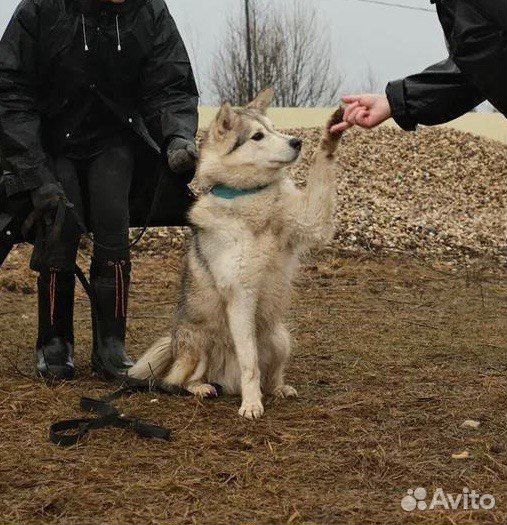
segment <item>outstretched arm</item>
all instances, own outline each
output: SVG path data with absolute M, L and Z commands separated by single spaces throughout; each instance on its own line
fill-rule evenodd
M 373 128 L 392 117 L 400 127 L 408 131 L 414 130 L 418 124 L 431 125 L 440 124 L 454 119 L 471 110 L 485 99 L 470 83 L 450 58 L 428 68 L 421 73 L 391 82 L 387 86 L 385 95 L 377 94 L 348 95 L 342 98 L 348 104 L 344 116 L 344 122 L 335 127 L 336 131 L 343 130 L 355 125 L 368 129 Z
M 386 89 L 386 94 L 393 117 L 399 126 L 406 130 L 414 130 L 418 124 L 431 125 L 441 124 L 457 118 L 475 107 L 485 99 L 459 69 L 450 57 L 448 59 L 431 66 L 420 73 L 389 83 Z

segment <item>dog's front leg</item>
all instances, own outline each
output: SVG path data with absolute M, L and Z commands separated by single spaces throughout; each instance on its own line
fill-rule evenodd
M 323 244 L 332 239 L 334 230 L 334 214 L 336 206 L 336 199 L 334 155 L 341 134 L 330 134 L 332 126 L 342 121 L 343 109 L 339 109 L 332 116 L 325 129 L 321 143 L 316 152 L 314 160 L 310 170 L 306 189 L 294 203 L 292 210 L 293 237 L 296 244 L 303 248 L 310 248 L 315 245 Z
M 228 321 L 239 365 L 241 376 L 242 404 L 239 410 L 240 415 L 249 419 L 255 419 L 261 417 L 264 412 L 260 383 L 260 372 L 256 336 L 255 321 L 256 299 L 255 294 L 243 291 L 236 291 L 232 296 L 227 308 Z

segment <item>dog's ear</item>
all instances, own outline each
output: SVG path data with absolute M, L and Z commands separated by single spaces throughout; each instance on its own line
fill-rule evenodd
M 260 112 L 265 115 L 274 98 L 274 88 L 267 88 L 259 93 L 257 97 L 247 105 L 247 108 L 254 109 Z
M 233 130 L 237 119 L 237 116 L 230 103 L 226 102 L 222 104 L 222 105 L 216 117 L 212 127 L 213 137 L 217 140 L 222 140 L 229 132 Z

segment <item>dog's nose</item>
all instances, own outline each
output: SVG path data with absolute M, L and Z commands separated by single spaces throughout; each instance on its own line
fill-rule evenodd
M 297 151 L 300 151 L 302 148 L 302 140 L 297 138 L 292 138 L 289 142 L 290 146 Z

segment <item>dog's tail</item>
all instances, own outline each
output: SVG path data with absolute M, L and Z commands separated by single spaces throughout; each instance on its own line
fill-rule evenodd
M 333 158 L 337 145 L 343 134 L 343 132 L 339 132 L 331 133 L 331 128 L 336 125 L 343 121 L 344 111 L 344 107 L 340 106 L 330 117 L 324 130 L 323 137 L 321 143 L 321 150 L 323 150 L 328 158 Z
M 171 348 L 172 336 L 161 337 L 148 351 L 138 360 L 134 366 L 129 369 L 128 376 L 137 379 L 145 380 L 160 377 L 169 366 L 172 359 L 172 353 Z

